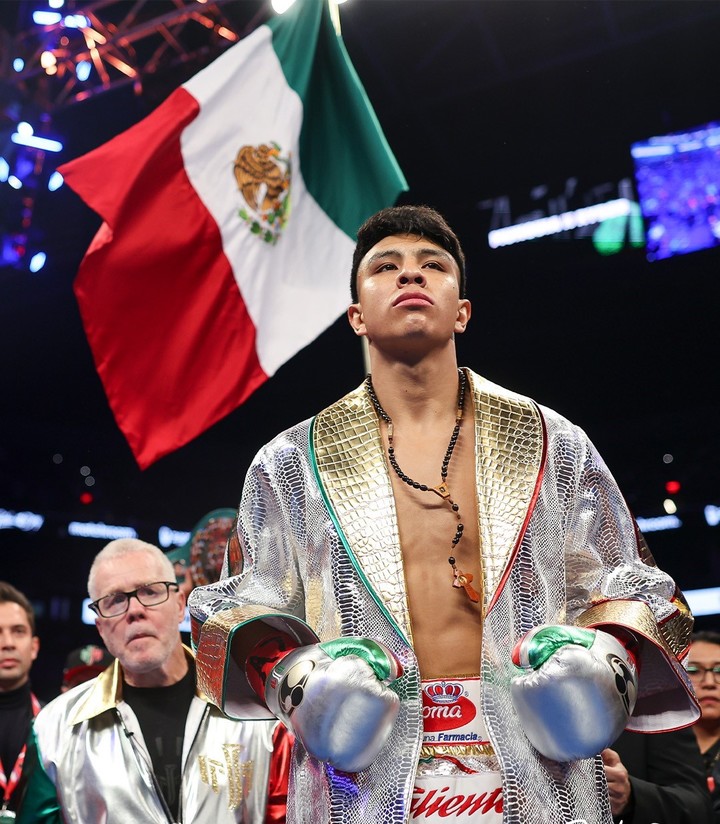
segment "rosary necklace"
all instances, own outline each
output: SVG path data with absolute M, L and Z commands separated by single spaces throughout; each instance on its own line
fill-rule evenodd
M 395 455 L 393 422 L 381 405 L 375 393 L 370 374 L 365 378 L 366 389 L 377 414 L 387 424 L 388 442 L 388 460 L 396 475 L 406 484 L 422 492 L 432 492 L 447 502 L 457 519 L 458 523 L 452 542 L 452 552 L 463 537 L 464 527 L 458 505 L 451 497 L 447 481 L 448 470 L 455 446 L 459 436 L 462 420 L 464 399 L 466 384 L 466 373 L 462 370 L 458 370 L 459 382 L 457 408 L 455 424 L 442 462 L 440 483 L 435 487 L 415 481 L 403 472 L 398 463 Z M 456 566 L 456 559 L 452 553 L 447 559 L 453 571 L 453 587 L 463 588 L 471 601 L 476 603 L 480 600 L 478 593 L 472 586 L 473 574 L 463 572 Z

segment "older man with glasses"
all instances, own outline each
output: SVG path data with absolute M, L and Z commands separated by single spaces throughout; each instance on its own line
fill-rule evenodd
M 179 589 L 171 562 L 156 546 L 132 538 L 112 541 L 95 557 L 87 584 L 99 634 L 116 662 L 96 678 L 69 691 L 48 704 L 37 717 L 30 753 L 43 768 L 34 770 L 19 820 L 28 824 L 86 824 L 90 822 L 159 824 L 163 822 L 246 822 L 250 824 L 284 821 L 288 748 L 282 726 L 268 721 L 243 722 L 230 720 L 196 691 L 194 656 L 182 643 L 178 626 L 185 612 L 185 595 Z

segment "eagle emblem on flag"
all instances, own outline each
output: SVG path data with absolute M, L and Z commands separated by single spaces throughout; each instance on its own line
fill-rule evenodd
M 238 216 L 249 225 L 251 232 L 270 244 L 276 244 L 289 216 L 291 180 L 291 156 L 283 157 L 281 147 L 275 142 L 257 146 L 245 145 L 240 148 L 234 161 L 234 173 L 238 188 L 244 200 L 244 204 L 238 211 Z

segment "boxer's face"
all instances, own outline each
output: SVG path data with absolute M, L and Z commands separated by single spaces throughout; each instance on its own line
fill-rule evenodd
M 359 300 L 348 309 L 348 318 L 356 334 L 367 337 L 370 343 L 381 346 L 401 341 L 411 346 L 416 340 L 420 346 L 425 341 L 441 343 L 464 331 L 470 316 L 470 302 L 459 297 L 459 268 L 453 256 L 432 241 L 418 235 L 394 235 L 382 239 L 369 250 L 360 263 L 357 278 Z

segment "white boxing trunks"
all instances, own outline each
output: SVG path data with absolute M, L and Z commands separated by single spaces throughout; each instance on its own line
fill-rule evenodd
M 424 726 L 423 745 L 412 799 L 410 821 L 422 821 L 483 822 L 483 824 L 502 824 L 502 782 L 498 764 L 487 735 L 481 710 L 481 683 L 479 677 L 426 680 L 422 682 L 422 693 Z

